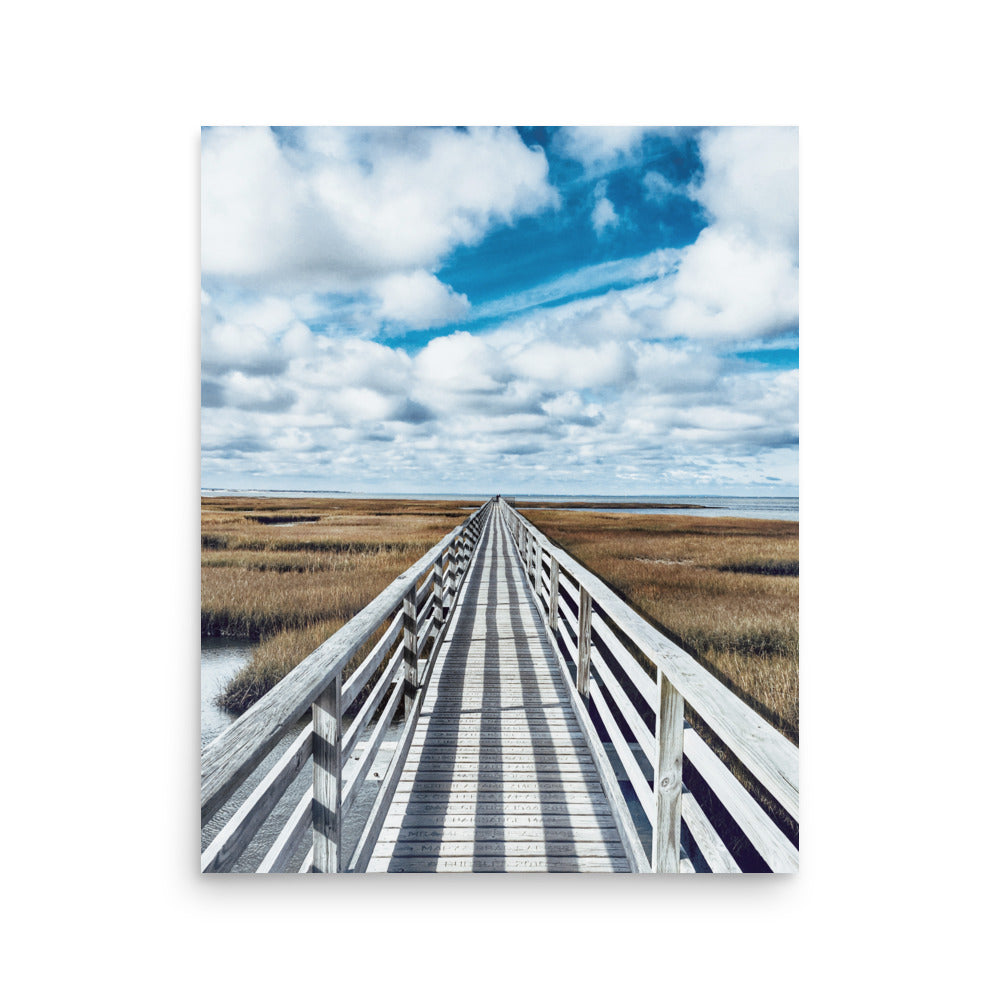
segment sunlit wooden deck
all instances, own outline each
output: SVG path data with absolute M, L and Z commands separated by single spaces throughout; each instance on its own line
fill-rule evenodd
M 494 509 L 456 605 L 417 723 L 414 738 L 368 871 L 508 871 L 629 871 L 628 861 L 591 753 L 570 704 L 568 691 L 506 526 Z
M 504 499 L 496 495 L 458 525 L 205 748 L 202 754 L 202 871 L 309 872 L 795 872 L 798 867 L 798 750 L 791 742 Z M 312 785 L 302 789 L 295 779 L 308 767 Z M 699 728 L 684 719 L 689 705 Z

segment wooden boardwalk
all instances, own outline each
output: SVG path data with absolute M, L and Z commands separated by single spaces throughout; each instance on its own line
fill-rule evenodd
M 795 872 L 798 868 L 798 748 L 581 564 L 499 495 L 484 502 L 209 744 L 202 752 L 202 871 L 310 872 Z M 292 786 L 305 768 L 312 774 L 310 787 Z M 684 719 L 688 706 L 704 733 Z M 360 837 L 345 837 L 345 816 Z
M 367 870 L 373 872 L 524 872 L 628 872 L 626 853 L 586 741 L 571 707 L 567 687 L 516 553 L 511 535 L 494 505 L 444 637 L 401 776 Z

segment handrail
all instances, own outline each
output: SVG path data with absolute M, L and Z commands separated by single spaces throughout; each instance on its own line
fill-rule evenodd
M 687 653 L 652 626 L 596 576 L 500 498 L 499 504 L 551 639 L 563 659 L 577 694 L 605 729 L 652 830 L 650 865 L 654 871 L 693 870 L 681 855 L 682 818 L 692 841 L 713 871 L 739 871 L 727 846 L 705 815 L 714 812 L 709 803 L 698 803 L 683 781 L 684 757 L 773 871 L 796 871 L 798 851 L 731 771 L 683 719 L 686 702 L 793 819 L 798 822 L 798 749 Z M 609 626 L 613 625 L 655 667 L 656 679 L 649 676 Z M 636 691 L 637 701 L 626 693 L 624 682 Z M 577 587 L 569 586 L 566 575 L 574 577 Z M 642 721 L 652 715 L 654 725 Z
M 421 664 L 432 663 L 491 504 L 489 500 L 400 575 L 354 617 L 302 661 L 201 752 L 201 807 L 203 828 L 234 795 L 280 741 L 311 708 L 312 723 L 249 795 L 202 854 L 202 871 L 230 871 L 278 801 L 311 755 L 314 787 L 299 804 L 260 868 L 270 871 L 287 864 L 312 818 L 313 846 L 308 870 L 343 871 L 341 852 L 342 820 L 370 767 L 396 707 L 402 703 L 408 715 L 412 712 Z M 356 767 L 345 767 L 345 761 L 384 696 L 389 699 L 375 721 L 373 736 Z M 346 683 L 342 671 L 365 644 L 378 636 L 372 650 Z M 381 669 L 374 688 L 359 708 L 353 724 L 345 731 L 345 714 Z

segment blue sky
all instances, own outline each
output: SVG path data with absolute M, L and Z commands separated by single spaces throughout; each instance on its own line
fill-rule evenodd
M 407 492 L 792 495 L 798 493 L 798 142 L 795 128 L 625 128 L 205 129 L 202 136 L 202 486 L 213 487 Z

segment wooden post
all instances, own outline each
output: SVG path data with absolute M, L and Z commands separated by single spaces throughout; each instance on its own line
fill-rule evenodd
M 414 585 L 403 599 L 403 617 L 402 622 L 403 630 L 404 698 L 404 716 L 408 719 L 414 706 L 418 682 L 417 663 L 418 654 L 416 628 L 416 585 Z
M 542 551 L 541 542 L 536 544 L 535 554 L 534 577 L 534 589 L 537 594 L 541 594 Z
M 550 627 L 554 634 L 558 634 L 558 610 L 559 582 L 559 566 L 553 553 L 551 557 L 550 572 L 550 583 L 549 606 L 548 622 Z
M 433 572 L 433 618 L 432 633 L 435 638 L 440 635 L 443 623 L 444 612 L 443 569 L 444 557 L 442 554 L 435 562 Z
M 583 588 L 581 583 L 578 626 L 578 662 L 577 687 L 580 694 L 584 699 L 589 698 L 590 658 L 591 646 L 591 610 L 592 602 L 590 594 Z
M 342 732 L 341 677 L 339 673 L 332 683 L 312 705 L 313 747 L 313 789 L 312 812 L 313 840 L 313 871 L 321 873 L 335 873 L 341 871 L 342 819 Z
M 683 699 L 661 670 L 659 673 L 659 709 L 656 722 L 657 757 L 654 775 L 654 791 L 655 805 L 652 847 L 652 867 L 654 872 L 676 873 L 680 868 L 681 808 L 683 749 L 683 722 L 684 704 Z

